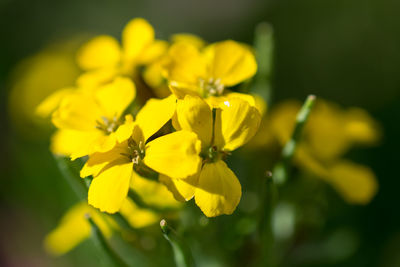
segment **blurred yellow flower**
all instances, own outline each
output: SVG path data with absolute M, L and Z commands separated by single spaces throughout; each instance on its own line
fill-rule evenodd
M 257 109 L 251 106 L 245 101 L 240 98 L 232 98 L 215 110 L 215 119 L 213 119 L 213 110 L 204 100 L 197 96 L 186 95 L 183 100 L 179 100 L 177 106 L 177 115 L 174 121 L 174 126 L 179 129 L 195 132 L 202 143 L 202 151 L 203 163 L 200 171 L 193 175 L 183 179 L 178 177 L 173 177 L 166 175 L 160 175 L 160 181 L 165 183 L 178 200 L 189 200 L 194 197 L 196 203 L 207 217 L 212 217 L 224 214 L 232 214 L 239 202 L 241 197 L 241 187 L 240 183 L 235 175 L 229 168 L 223 160 L 232 151 L 248 142 L 255 134 L 258 128 L 261 118 Z
M 57 154 L 68 155 L 73 159 L 91 154 L 95 152 L 105 152 L 113 148 L 116 144 L 124 135 L 124 128 L 120 128 L 121 123 L 120 118 L 123 113 L 135 97 L 136 92 L 134 84 L 127 78 L 117 77 L 113 82 L 104 85 L 93 91 L 81 90 L 77 89 L 68 93 L 59 100 L 54 97 L 54 101 L 59 103 L 57 108 L 52 114 L 52 122 L 60 130 L 53 138 L 52 151 Z
M 43 50 L 19 63 L 13 71 L 11 77 L 11 90 L 9 96 L 9 112 L 11 116 L 10 122 L 23 132 L 24 136 L 31 137 L 35 134 L 38 126 L 43 125 L 43 121 L 36 117 L 35 109 L 40 102 L 51 93 L 66 86 L 72 85 L 79 74 L 79 69 L 74 60 L 74 55 L 79 43 L 78 39 L 69 41 L 59 42 L 46 46 Z
M 344 161 L 340 158 L 352 147 L 356 145 L 372 145 L 377 143 L 380 137 L 380 130 L 377 122 L 369 116 L 367 112 L 358 108 L 343 109 L 335 104 L 319 99 L 312 111 L 303 132 L 302 137 L 295 154 L 294 161 L 297 165 L 309 171 L 330 184 L 350 203 L 359 204 L 367 204 L 376 193 L 378 185 L 374 173 L 368 168 L 348 161 Z M 281 147 L 288 141 L 294 128 L 296 115 L 302 104 L 295 101 L 286 101 L 273 108 L 269 114 L 268 118 L 264 119 L 259 133 L 253 140 L 251 145 L 255 147 L 270 146 L 277 142 Z
M 113 231 L 123 231 L 113 219 L 105 214 L 103 214 L 86 203 L 84 201 L 76 204 L 67 211 L 61 219 L 59 225 L 48 234 L 45 238 L 44 245 L 47 252 L 54 255 L 61 255 L 68 252 L 85 240 L 91 236 L 91 226 L 86 217 L 86 216 L 90 216 L 102 232 L 103 235 L 107 238 L 111 237 Z M 138 207 L 133 201 L 126 199 L 123 203 L 120 210 L 121 214 L 133 228 L 141 228 L 149 226 L 159 222 L 161 218 L 160 215 L 151 210 Z M 149 190 L 146 192 L 150 194 L 158 192 L 156 191 Z
M 153 27 L 145 20 L 141 18 L 135 18 L 128 23 L 123 30 L 122 35 L 122 47 L 114 37 L 106 35 L 102 35 L 94 38 L 81 47 L 77 55 L 77 61 L 80 67 L 87 72 L 78 78 L 78 85 L 86 87 L 95 87 L 103 83 L 108 82 L 116 76 L 120 75 L 127 76 L 132 78 L 136 71 L 136 67 L 142 65 L 149 64 L 164 54 L 168 46 L 167 42 L 159 40 L 155 40 L 155 35 Z
M 170 51 L 172 46 L 181 43 L 192 45 L 198 49 L 202 49 L 206 44 L 204 40 L 197 36 L 192 34 L 183 33 L 172 35 L 171 40 L 171 45 L 165 53 L 155 61 L 153 63 L 146 65 L 142 75 L 144 80 L 146 84 L 150 86 L 157 97 L 167 97 L 170 93 L 167 82 L 163 74 L 163 67 L 171 60 L 171 55 Z
M 62 218 L 58 226 L 47 235 L 44 241 L 45 248 L 50 253 L 56 255 L 60 255 L 69 251 L 90 236 L 91 231 L 91 227 L 85 216 L 87 215 L 91 216 L 93 220 L 98 226 L 104 235 L 104 236 L 109 237 L 111 236 L 111 228 L 103 215 L 85 203 L 81 202 L 73 206 Z
M 90 155 L 88 160 L 81 171 L 81 177 L 92 175 L 94 178 L 89 188 L 88 199 L 89 204 L 103 211 L 110 213 L 117 212 L 121 206 L 128 193 L 130 182 L 135 183 L 135 179 L 139 179 L 140 175 L 136 173 L 142 168 L 150 168 L 158 172 L 172 177 L 181 178 L 185 178 L 196 173 L 200 169 L 201 160 L 198 155 L 200 152 L 200 141 L 198 141 L 194 133 L 187 131 L 178 131 L 150 140 L 150 138 L 164 125 L 171 119 L 175 111 L 176 97 L 172 96 L 161 100 L 153 99 L 149 100 L 136 116 L 136 121 L 127 120 L 123 126 L 124 137 L 119 139 L 117 145 L 110 151 L 103 153 L 95 153 Z

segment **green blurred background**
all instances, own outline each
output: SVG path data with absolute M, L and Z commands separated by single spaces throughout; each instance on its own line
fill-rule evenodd
M 378 194 L 368 206 L 351 206 L 340 202 L 335 206 L 328 206 L 332 215 L 322 229 L 309 236 L 315 247 L 335 229 L 349 229 L 356 234 L 357 248 L 338 260 L 333 260 L 309 246 L 299 258 L 300 266 L 400 266 L 400 215 L 398 211 L 400 182 L 399 178 L 400 108 L 400 76 L 398 72 L 400 60 L 400 2 L 388 0 L 269 0 L 219 0 L 188 1 L 182 0 L 113 1 L 75 0 L 65 1 L 35 0 L 0 0 L 0 107 L 1 111 L 0 124 L 0 266 L 88 266 L 96 252 L 89 241 L 65 257 L 55 259 L 46 255 L 41 246 L 43 236 L 54 227 L 62 214 L 76 199 L 60 175 L 48 149 L 48 134 L 40 138 L 34 127 L 24 132 L 18 131 L 8 115 L 8 98 L 11 71 L 19 61 L 37 52 L 51 42 L 70 38 L 77 35 L 110 34 L 119 37 L 124 24 L 134 17 L 144 17 L 154 26 L 158 38 L 165 39 L 172 33 L 187 32 L 198 34 L 209 42 L 230 39 L 252 43 L 254 28 L 260 21 L 267 21 L 274 27 L 276 52 L 273 84 L 275 101 L 290 98 L 304 99 L 310 93 L 336 102 L 344 106 L 357 106 L 367 109 L 382 125 L 384 136 L 379 146 L 373 148 L 353 150 L 347 157 L 369 166 L 376 172 L 380 185 Z

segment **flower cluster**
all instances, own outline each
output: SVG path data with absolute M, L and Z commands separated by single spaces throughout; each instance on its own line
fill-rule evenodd
M 186 34 L 174 35 L 170 42 L 155 39 L 155 34 L 151 25 L 144 19 L 137 18 L 130 21 L 123 30 L 121 44 L 115 38 L 105 35 L 96 37 L 82 46 L 77 55 L 77 63 L 84 72 L 78 78 L 75 86 L 62 89 L 49 96 L 36 108 L 41 115 L 51 115 L 52 124 L 58 129 L 52 138 L 51 149 L 53 153 L 68 156 L 73 160 L 80 158 L 87 160 L 80 173 L 80 177 L 93 177 L 88 193 L 88 203 L 103 212 L 112 213 L 119 212 L 127 200 L 128 192 L 133 190 L 140 194 L 142 180 L 157 176 L 157 187 L 168 187 L 178 201 L 187 201 L 194 197 L 196 203 L 207 217 L 233 213 L 241 199 L 241 186 L 239 180 L 224 161 L 232 151 L 247 143 L 255 134 L 261 121 L 262 103 L 251 95 L 237 92 L 237 86 L 255 75 L 257 64 L 251 47 L 231 40 L 209 44 L 194 35 Z

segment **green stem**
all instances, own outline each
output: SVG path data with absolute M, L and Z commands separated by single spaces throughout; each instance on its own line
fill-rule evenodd
M 296 124 L 294 130 L 290 139 L 285 145 L 282 151 L 281 160 L 273 169 L 273 179 L 275 183 L 280 184 L 285 183 L 288 177 L 289 167 L 292 158 L 295 152 L 297 145 L 301 138 L 302 131 L 311 111 L 316 99 L 315 95 L 309 95 L 303 105 L 296 117 Z
M 267 103 L 267 104 L 271 104 L 272 93 L 271 82 L 271 77 L 273 70 L 273 64 L 274 42 L 273 29 L 271 25 L 265 22 L 261 22 L 263 23 L 258 24 L 255 30 L 255 37 L 254 44 L 256 52 L 257 63 L 258 67 L 257 73 L 254 79 L 253 92 L 263 97 Z
M 86 200 L 87 198 L 87 188 L 88 188 L 84 179 L 80 178 L 79 173 L 78 166 L 73 167 L 72 163 L 69 158 L 53 155 L 59 169 L 63 176 L 67 182 L 71 187 L 77 196 L 80 200 Z
M 184 242 L 177 234 L 175 230 L 170 227 L 167 223 L 165 219 L 163 219 L 160 223 L 161 230 L 165 239 L 169 242 L 173 249 L 175 262 L 177 267 L 185 267 L 194 266 L 194 262 L 189 248 Z
M 112 265 L 117 266 L 128 266 L 119 256 L 116 252 L 112 250 L 112 249 L 107 242 L 104 236 L 99 228 L 90 216 L 91 215 L 86 215 L 87 219 L 91 226 L 92 232 L 92 238 L 94 242 L 103 253 L 107 256 L 108 260 Z

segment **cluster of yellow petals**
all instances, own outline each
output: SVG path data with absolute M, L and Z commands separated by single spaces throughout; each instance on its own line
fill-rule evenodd
M 230 40 L 208 45 L 201 39 L 191 34 L 179 34 L 172 36 L 171 43 L 155 39 L 154 30 L 148 22 L 138 17 L 130 21 L 123 30 L 121 45 L 114 37 L 103 35 L 94 38 L 82 46 L 77 55 L 77 61 L 84 73 L 77 78 L 76 86 L 62 89 L 51 95 L 38 106 L 37 113 L 43 116 L 50 116 L 57 130 L 52 138 L 51 149 L 53 153 L 68 156 L 73 160 L 87 156 L 87 160 L 80 173 L 82 178 L 89 176 L 93 178 L 88 191 L 88 204 L 105 213 L 124 212 L 129 191 L 134 191 L 144 200 L 155 194 L 165 196 L 163 202 L 155 201 L 157 205 L 165 206 L 166 194 L 181 201 L 186 201 L 193 198 L 205 215 L 210 217 L 232 213 L 240 201 L 241 193 L 240 182 L 224 161 L 231 151 L 245 144 L 255 135 L 261 120 L 260 105 L 252 95 L 228 91 L 228 89 L 249 79 L 258 71 L 253 51 L 248 46 Z M 129 112 L 136 95 L 141 93 L 141 87 L 137 85 L 137 75 L 142 75 L 142 80 L 151 88 L 166 86 L 173 93 L 161 99 L 150 98 L 134 116 Z M 152 181 L 142 176 L 148 171 L 158 173 L 159 181 Z M 81 206 L 75 213 L 85 210 L 93 211 L 87 206 Z M 82 239 L 87 233 L 83 231 L 75 240 Z M 139 70 L 138 66 L 145 66 L 144 70 Z M 77 219 L 76 224 L 84 222 Z M 154 95 L 160 95 L 155 90 Z
M 73 160 L 84 157 L 86 161 L 80 172 L 80 177 L 93 177 L 88 190 L 88 203 L 78 203 L 63 217 L 58 227 L 51 232 L 45 240 L 46 247 L 52 254 L 61 254 L 70 250 L 90 235 L 90 225 L 83 215 L 89 214 L 107 238 L 113 230 L 121 230 L 111 217 L 100 212 L 113 213 L 120 212 L 134 228 L 145 227 L 158 221 L 160 215 L 154 211 L 140 207 L 128 197 L 130 191 L 134 192 L 146 205 L 162 207 L 180 207 L 180 203 L 194 199 L 195 203 L 208 218 L 234 212 L 241 199 L 242 191 L 240 181 L 224 161 L 233 151 L 249 142 L 256 134 L 260 125 L 262 129 L 252 143 L 258 147 L 278 143 L 281 147 L 289 140 L 300 104 L 293 102 L 283 103 L 272 110 L 267 118 L 262 121 L 266 106 L 257 96 L 233 91 L 234 87 L 252 78 L 257 71 L 257 64 L 252 47 L 230 40 L 208 44 L 198 37 L 190 34 L 174 34 L 169 42 L 155 39 L 154 28 L 143 18 L 135 18 L 126 25 L 122 33 L 121 43 L 112 36 L 104 35 L 93 38 L 79 49 L 76 59 L 79 67 L 84 71 L 76 80 L 76 85 L 64 88 L 47 97 L 36 109 L 36 113 L 42 117 L 51 116 L 51 121 L 57 129 L 51 140 L 51 150 L 54 154 L 68 156 Z M 361 204 L 369 202 L 377 190 L 376 178 L 369 168 L 340 158 L 354 145 L 375 143 L 380 136 L 376 124 L 363 110 L 353 108 L 345 111 L 330 103 L 319 101 L 307 122 L 302 140 L 297 149 L 294 160 L 299 165 L 331 184 L 348 202 Z M 144 94 L 143 90 L 153 90 L 149 95 L 159 97 L 136 100 Z M 145 173 L 156 173 L 158 179 L 152 180 Z M 139 110 L 138 103 L 145 103 Z

